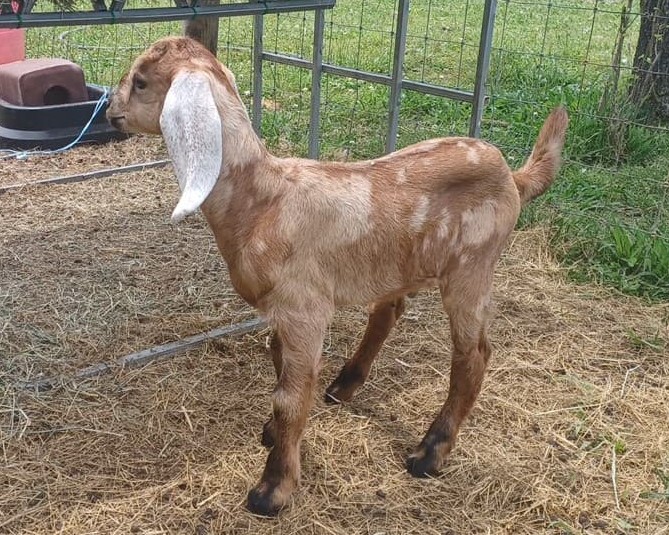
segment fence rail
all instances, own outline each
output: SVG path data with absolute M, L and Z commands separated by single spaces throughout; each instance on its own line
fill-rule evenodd
M 335 0 L 268 0 L 263 2 L 237 3 L 207 6 L 160 7 L 154 8 L 135 8 L 119 10 L 93 11 L 51 12 L 6 14 L 0 16 L 0 29 L 60 26 L 111 25 L 122 24 L 178 21 L 193 19 L 197 17 L 232 17 L 294 12 L 318 9 L 331 9 L 335 4 Z

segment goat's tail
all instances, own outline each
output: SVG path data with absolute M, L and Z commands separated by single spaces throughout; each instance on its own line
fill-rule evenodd
M 546 191 L 556 176 L 561 163 L 561 153 L 569 120 L 567 112 L 564 107 L 558 107 L 551 112 L 544 123 L 529 158 L 519 170 L 513 172 L 513 177 L 520 196 L 522 205 L 526 204 Z

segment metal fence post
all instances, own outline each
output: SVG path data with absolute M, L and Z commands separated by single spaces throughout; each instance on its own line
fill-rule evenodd
M 386 152 L 391 152 L 395 150 L 397 138 L 400 107 L 400 102 L 403 79 L 403 68 L 406 44 L 410 0 L 399 0 L 394 49 L 393 64 L 391 79 L 391 89 L 389 101 L 389 111 L 388 134 L 386 144 Z
M 486 96 L 485 91 L 485 86 L 489 68 L 491 50 L 497 4 L 497 0 L 485 0 L 485 4 L 479 45 L 479 49 L 473 99 L 469 133 L 471 137 L 480 137 L 480 133 L 481 123 Z
M 264 18 L 263 14 L 254 15 L 253 64 L 253 83 L 252 90 L 253 94 L 252 107 L 252 125 L 257 135 L 261 136 L 262 110 L 263 72 L 263 44 Z
M 325 14 L 324 10 L 320 9 L 314 12 L 314 27 L 313 46 L 312 69 L 311 106 L 308 154 L 310 158 L 318 158 L 319 154 L 319 133 L 320 117 L 321 95 L 321 83 L 323 67 L 323 47 L 325 20 Z

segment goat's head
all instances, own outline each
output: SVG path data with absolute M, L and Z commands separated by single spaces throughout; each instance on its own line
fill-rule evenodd
M 197 210 L 211 192 L 220 174 L 223 158 L 223 139 L 221 115 L 222 107 L 245 111 L 235 87 L 234 75 L 200 44 L 190 38 L 170 37 L 158 41 L 136 59 L 129 71 L 121 80 L 109 103 L 107 117 L 113 126 L 125 132 L 163 135 L 183 194 L 172 215 L 172 221 L 178 221 Z

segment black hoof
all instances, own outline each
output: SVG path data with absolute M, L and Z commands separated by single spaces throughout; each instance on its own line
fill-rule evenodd
M 351 369 L 343 368 L 338 376 L 326 389 L 325 398 L 325 402 L 331 404 L 339 404 L 350 401 L 358 387 L 363 384 L 365 379 L 360 372 L 355 369 Z
M 272 504 L 271 499 L 272 493 L 271 489 L 265 492 L 262 492 L 256 488 L 254 488 L 248 493 L 247 502 L 247 507 L 249 511 L 255 514 L 267 517 L 276 517 L 281 509 L 282 507 L 278 507 Z
M 427 454 L 420 458 L 412 456 L 408 457 L 405 465 L 407 470 L 413 477 L 420 478 L 425 478 L 438 476 L 440 474 L 439 470 L 434 467 L 434 462 L 433 455 Z
M 274 446 L 275 442 L 274 434 L 272 426 L 272 420 L 270 420 L 264 424 L 261 439 L 261 445 L 267 448 L 271 448 Z

